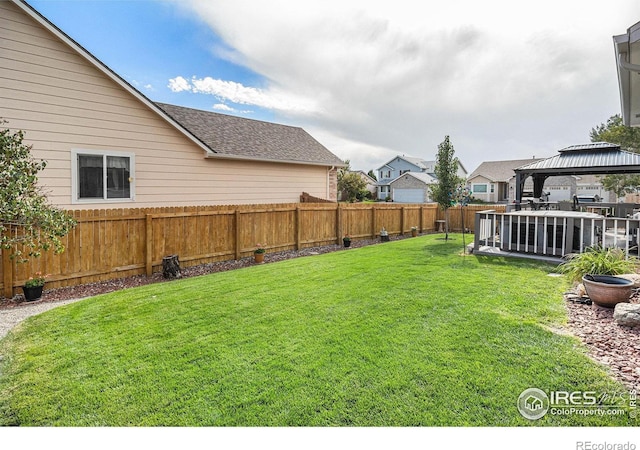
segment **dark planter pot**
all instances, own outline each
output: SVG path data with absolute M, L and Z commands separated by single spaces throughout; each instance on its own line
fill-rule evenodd
M 254 258 L 255 262 L 259 264 L 264 263 L 264 261 L 265 253 L 254 253 Z
M 606 275 L 588 275 L 583 276 L 582 281 L 588 296 L 596 305 L 612 308 L 617 304 L 623 302 L 629 302 L 633 286 L 633 282 L 621 277 Z
M 389 235 L 381 235 L 380 237 L 382 242 L 389 242 Z
M 43 288 L 45 286 L 38 286 L 34 287 L 22 287 L 26 301 L 33 301 L 38 299 L 42 296 Z
M 351 241 L 349 240 L 343 240 L 343 243 L 344 247 L 350 247 L 351 243 Z
M 412 237 L 417 237 L 418 232 L 416 231 L 418 230 L 411 230 Z

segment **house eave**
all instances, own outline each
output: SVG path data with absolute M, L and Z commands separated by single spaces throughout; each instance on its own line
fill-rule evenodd
M 638 64 L 638 56 L 640 52 L 640 22 L 629 28 L 626 34 L 613 36 L 614 49 L 620 99 L 621 111 L 624 125 L 636 127 L 640 126 L 640 103 L 638 90 L 640 86 L 640 65 Z
M 271 158 L 266 158 L 252 157 L 241 155 L 226 154 L 210 152 L 204 155 L 206 159 L 218 159 L 229 160 L 250 161 L 272 163 L 291 164 L 335 168 L 340 168 L 348 166 L 344 163 L 340 164 L 336 163 L 304 161 L 298 160 L 275 159 Z

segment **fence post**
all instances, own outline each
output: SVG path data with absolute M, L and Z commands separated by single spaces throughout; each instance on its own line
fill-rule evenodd
M 9 299 L 13 297 L 14 272 L 13 267 L 13 261 L 10 256 L 10 249 L 2 249 L 3 282 L 4 286 L 3 291 L 3 296 Z M 5 234 L 10 240 L 11 236 L 11 230 L 12 228 L 10 224 L 5 232 Z
M 235 260 L 241 260 L 241 234 L 240 219 L 241 215 L 239 209 L 236 209 L 235 214 Z
M 421 205 L 419 208 L 420 213 L 419 216 L 419 233 L 422 233 L 423 231 L 423 224 L 424 218 L 423 220 L 424 211 L 424 207 Z
M 145 214 L 146 230 L 146 234 L 145 238 L 146 242 L 145 247 L 145 268 L 147 277 L 151 277 L 153 273 L 152 271 L 153 255 L 153 226 L 152 222 L 153 218 L 152 214 Z
M 296 250 L 300 251 L 301 247 L 301 217 L 300 219 L 301 211 L 300 206 L 296 206 L 295 215 L 295 234 Z
M 340 203 L 337 204 L 336 215 L 336 244 L 340 244 L 342 236 L 342 208 Z
M 400 233 L 401 237 L 404 233 L 405 229 L 406 216 L 405 218 L 405 206 L 402 206 L 401 209 L 400 231 Z
M 376 213 L 377 209 L 375 204 L 372 205 L 371 213 L 372 211 L 371 218 L 371 235 L 372 239 L 376 239 Z

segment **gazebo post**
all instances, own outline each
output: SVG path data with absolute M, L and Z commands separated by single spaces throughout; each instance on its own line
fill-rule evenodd
M 516 172 L 516 176 L 515 185 L 516 189 L 515 196 L 515 207 L 518 212 L 521 208 L 521 203 L 524 185 L 524 181 L 525 181 L 528 175 L 526 175 L 520 172 Z

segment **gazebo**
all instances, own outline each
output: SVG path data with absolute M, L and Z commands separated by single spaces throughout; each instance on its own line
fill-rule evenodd
M 516 194 L 515 199 L 517 207 L 521 204 L 526 179 L 532 176 L 534 188 L 533 193 L 534 198 L 541 198 L 545 180 L 551 176 L 565 176 L 591 174 L 603 175 L 640 173 L 640 155 L 623 149 L 618 145 L 605 142 L 598 142 L 589 144 L 575 145 L 559 150 L 559 154 L 515 169 L 516 179 Z

